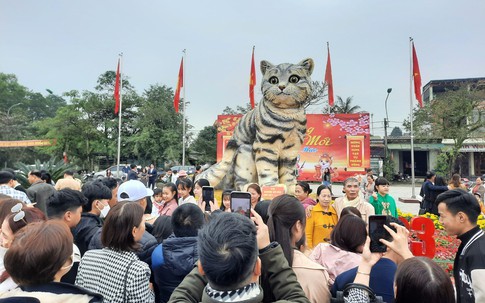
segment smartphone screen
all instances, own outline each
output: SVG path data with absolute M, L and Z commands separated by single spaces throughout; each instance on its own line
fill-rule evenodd
M 370 215 L 369 218 L 369 235 L 371 240 L 370 247 L 370 252 L 386 252 L 387 248 L 385 244 L 382 243 L 378 240 L 387 237 L 388 233 L 384 228 L 384 226 L 387 222 L 387 216 L 381 215 Z
M 210 186 L 203 186 L 202 189 L 202 201 L 206 202 L 205 209 L 205 211 L 211 211 L 210 204 L 209 202 L 212 201 L 214 204 L 214 188 Z
M 251 197 L 250 193 L 246 192 L 238 192 L 234 191 L 232 192 L 231 193 L 230 199 L 231 211 L 234 213 L 238 213 L 246 216 L 249 218 L 251 214 L 250 210 L 251 208 Z

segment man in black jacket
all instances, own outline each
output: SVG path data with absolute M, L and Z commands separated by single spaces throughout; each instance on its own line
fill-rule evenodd
M 130 166 L 130 170 L 128 172 L 127 176 L 127 180 L 138 180 L 138 173 L 137 166 L 135 164 L 131 164 Z
M 78 247 L 82 256 L 88 249 L 89 243 L 98 230 L 102 225 L 103 222 L 100 217 L 102 213 L 106 215 L 109 208 L 108 201 L 112 196 L 111 190 L 102 183 L 98 181 L 94 181 L 85 184 L 82 189 L 82 194 L 87 198 L 88 202 L 83 207 L 83 211 L 81 215 L 81 220 L 77 226 L 72 231 L 74 238 L 74 242 Z
M 158 173 L 153 163 L 152 165 L 151 163 L 150 168 L 148 171 L 149 178 L 148 182 L 148 186 L 150 189 L 154 189 L 156 185 L 156 181 L 158 177 Z
M 437 197 L 438 209 L 440 216 L 440 221 L 449 235 L 456 235 L 461 242 L 456 255 L 454 263 L 454 275 L 457 301 L 458 303 L 473 302 L 485 302 L 485 238 L 484 231 L 477 226 L 477 219 L 480 213 L 480 207 L 478 202 L 472 194 L 460 189 L 455 189 L 442 193 Z

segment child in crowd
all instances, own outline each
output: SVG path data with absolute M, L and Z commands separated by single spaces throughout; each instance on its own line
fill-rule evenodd
M 153 213 L 160 214 L 160 213 L 163 208 L 164 203 L 163 198 L 163 189 L 161 188 L 156 188 L 155 190 L 154 188 L 154 193 L 152 201 L 153 207 Z
M 389 194 L 389 182 L 384 177 L 380 177 L 375 180 L 375 184 L 374 188 L 377 193 L 376 195 L 372 195 L 369 199 L 369 203 L 374 207 L 376 215 L 389 215 L 398 218 L 397 209 L 395 201 Z
M 177 202 L 178 194 L 177 188 L 174 183 L 169 182 L 164 185 L 162 189 L 162 198 L 163 206 L 159 213 L 162 217 L 163 215 L 167 216 L 171 216 L 174 210 L 177 208 L 178 204 Z
M 190 203 L 197 204 L 197 203 L 194 196 L 193 189 L 193 184 L 191 180 L 187 178 L 182 178 L 184 179 L 179 179 L 178 189 L 179 197 L 180 195 L 179 201 L 179 205 L 182 205 L 186 203 Z

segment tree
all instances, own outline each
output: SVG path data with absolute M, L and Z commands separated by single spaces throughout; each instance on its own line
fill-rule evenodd
M 390 137 L 401 137 L 403 135 L 402 131 L 399 127 L 395 126 L 397 127 L 394 127 L 390 134 Z
M 216 163 L 217 143 L 217 128 L 214 126 L 207 126 L 202 130 L 200 131 L 196 139 L 192 143 L 189 148 L 189 155 L 191 160 L 195 163 Z
M 45 118 L 54 116 L 58 108 L 65 106 L 66 102 L 62 97 L 55 95 L 51 93 L 46 97 L 39 93 L 32 92 L 27 88 L 18 83 L 17 77 L 12 74 L 8 74 L 0 73 L 0 140 L 4 140 L 11 141 L 15 140 L 36 139 L 38 138 L 32 125 L 32 121 L 38 121 Z M 30 147 L 28 148 L 8 148 L 0 152 L 0 163 L 4 163 L 12 166 L 15 161 L 23 161 L 32 163 L 32 161 L 39 157 L 46 160 L 46 155 L 36 152 L 36 149 Z
M 116 158 L 118 131 L 118 120 L 114 113 L 114 105 L 113 90 L 116 73 L 108 71 L 99 77 L 96 91 L 86 91 L 80 92 L 73 90 L 62 95 L 69 100 L 70 104 L 60 108 L 52 118 L 47 118 L 34 123 L 38 134 L 43 138 L 58 139 L 55 146 L 40 148 L 41 151 L 60 157 L 63 152 L 67 152 L 69 159 L 82 168 L 93 170 L 97 164 L 100 157 L 105 158 L 108 163 Z M 122 135 L 122 154 L 125 158 L 133 156 L 133 149 L 129 140 L 138 130 L 133 127 L 137 109 L 135 105 L 140 103 L 140 98 L 125 78 L 123 82 Z M 112 81 L 111 87 L 107 82 Z
M 325 82 L 313 81 L 312 80 L 312 84 L 313 88 L 312 93 L 308 99 L 308 100 L 305 105 L 305 109 L 309 110 L 309 107 L 320 106 L 323 104 L 323 101 L 327 95 L 326 91 L 327 85 Z
M 484 110 L 484 104 L 485 96 L 484 91 L 480 91 L 473 88 L 463 86 L 458 87 L 454 90 L 448 90 L 443 93 L 439 94 L 432 100 L 430 104 L 422 108 L 416 107 L 414 111 L 413 129 L 416 137 L 421 138 L 444 138 L 453 140 L 453 144 L 451 148 L 443 151 L 447 155 L 441 156 L 440 162 L 448 161 L 448 175 L 452 174 L 457 158 L 465 140 L 474 136 L 481 135 L 477 131 L 481 128 L 485 127 Z M 405 120 L 403 125 L 410 131 L 410 125 L 409 120 Z
M 333 107 L 330 108 L 330 113 L 337 113 L 344 114 L 359 113 L 361 108 L 357 105 L 352 106 L 353 97 L 347 97 L 345 101 L 339 96 L 337 96 L 337 98 L 336 102 Z
M 137 156 L 143 159 L 149 160 L 159 166 L 166 162 L 175 163 L 180 161 L 182 153 L 182 114 L 176 114 L 173 105 L 173 93 L 172 89 L 164 85 L 152 85 L 144 92 L 142 103 L 139 109 L 138 116 L 135 123 L 137 131 L 136 136 L 130 138 L 133 145 L 133 150 Z
M 239 105 L 234 109 L 228 106 L 226 106 L 222 113 L 224 115 L 234 115 L 241 114 L 243 115 L 252 110 L 250 103 L 248 103 L 244 106 L 241 106 Z

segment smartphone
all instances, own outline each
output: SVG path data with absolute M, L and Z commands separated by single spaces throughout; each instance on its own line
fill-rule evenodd
M 249 218 L 251 215 L 251 194 L 247 192 L 243 192 L 233 191 L 230 196 L 230 203 L 231 211 L 234 213 L 238 213 L 246 216 Z
M 206 202 L 205 208 L 205 212 L 206 211 L 210 212 L 211 210 L 210 203 L 208 202 L 212 201 L 214 204 L 214 188 L 210 186 L 203 186 L 202 189 L 202 201 Z
M 371 240 L 370 245 L 370 252 L 386 252 L 387 246 L 378 240 L 383 238 L 388 237 L 389 233 L 387 231 L 384 227 L 388 222 L 387 216 L 383 215 L 370 215 L 369 218 L 369 235 Z

